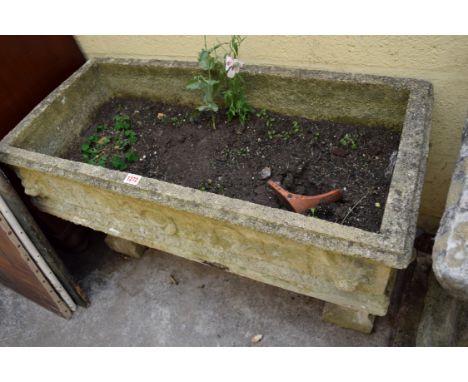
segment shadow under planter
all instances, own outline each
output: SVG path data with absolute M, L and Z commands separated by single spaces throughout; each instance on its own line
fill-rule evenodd
M 293 116 L 370 126 L 382 126 L 401 131 L 401 140 L 379 234 L 285 211 L 144 177 L 136 185 L 124 184 L 125 173 L 60 158 L 87 127 L 94 110 L 112 97 L 133 96 L 189 106 L 195 105 L 196 96 L 184 86 L 198 69 L 192 63 L 111 59 L 90 60 L 31 112 L 0 144 L 0 160 L 14 168 L 22 180 L 26 191 L 41 210 L 78 224 L 145 246 L 164 251 L 286 289 L 321 299 L 338 306 L 327 305 L 324 317 L 338 325 L 366 332 L 372 331 L 373 315 L 386 315 L 396 269 L 406 268 L 413 258 L 412 249 L 428 150 L 432 105 L 432 85 L 424 81 L 386 77 L 267 67 L 246 66 L 247 93 L 252 107 L 268 109 Z

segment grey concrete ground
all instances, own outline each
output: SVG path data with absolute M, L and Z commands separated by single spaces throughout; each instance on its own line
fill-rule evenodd
M 461 304 L 461 310 L 460 312 L 458 325 L 457 329 L 458 333 L 456 345 L 459 346 L 468 347 L 468 302 L 464 302 L 462 303 Z
M 321 321 L 322 301 L 289 292 L 167 254 L 148 250 L 140 260 L 127 259 L 107 249 L 100 237 L 86 254 L 75 255 L 79 277 L 92 302 L 88 309 L 79 308 L 70 321 L 58 317 L 0 285 L 0 345 L 5 346 L 252 346 L 250 339 L 254 334 L 263 334 L 263 341 L 253 346 L 384 346 L 388 344 L 392 329 L 388 318 L 377 318 L 374 333 L 367 335 L 340 328 Z M 92 257 L 91 265 L 85 261 L 80 263 L 85 256 Z M 171 278 L 171 274 L 178 282 L 177 286 Z

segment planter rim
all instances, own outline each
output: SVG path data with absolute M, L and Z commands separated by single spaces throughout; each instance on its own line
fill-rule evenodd
M 432 100 L 432 86 L 429 82 L 415 79 L 359 74 L 343 73 L 282 67 L 245 65 L 247 73 L 276 75 L 290 77 L 311 78 L 320 80 L 358 82 L 364 84 L 383 85 L 409 91 L 409 99 L 396 162 L 381 226 L 381 233 L 368 232 L 364 230 L 257 204 L 145 177 L 136 186 L 122 183 L 127 173 L 73 161 L 14 147 L 15 140 L 49 104 L 61 96 L 62 92 L 93 67 L 101 65 L 156 66 L 171 68 L 197 68 L 195 62 L 110 58 L 98 58 L 89 60 L 31 111 L 0 143 L 0 160 L 5 163 L 62 177 L 133 197 L 158 203 L 169 207 L 247 227 L 278 236 L 284 237 L 321 248 L 378 262 L 394 268 L 405 268 L 412 260 L 412 247 L 428 148 Z M 407 161 L 411 159 L 417 166 L 407 167 Z

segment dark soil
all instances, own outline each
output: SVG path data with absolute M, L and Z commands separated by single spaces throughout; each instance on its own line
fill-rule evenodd
M 379 231 L 391 178 L 388 168 L 393 152 L 398 150 L 400 136 L 398 132 L 381 127 L 354 126 L 327 122 L 316 122 L 301 118 L 289 117 L 269 112 L 260 117 L 254 113 L 246 125 L 242 126 L 236 121 L 229 123 L 222 112 L 217 114 L 216 131 L 212 128 L 210 115 L 195 115 L 190 108 L 153 102 L 143 99 L 115 98 L 96 110 L 92 125 L 82 134 L 83 140 L 95 133 L 97 125 L 106 123 L 112 126 L 114 115 L 128 115 L 139 140 L 131 147 L 139 154 L 139 159 L 124 171 L 276 208 L 284 208 L 266 184 L 267 179 L 261 179 L 260 172 L 266 167 L 271 168 L 271 178 L 293 193 L 313 195 L 339 188 L 344 189 L 344 199 L 340 202 L 317 207 L 313 215 L 318 218 L 375 232 Z M 84 162 L 79 143 L 66 154 L 65 158 Z M 342 137 L 352 137 L 355 147 L 349 142 L 344 146 Z

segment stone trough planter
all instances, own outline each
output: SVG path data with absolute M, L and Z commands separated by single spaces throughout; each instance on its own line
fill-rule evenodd
M 89 61 L 42 102 L 0 143 L 0 160 L 13 167 L 22 180 L 25 189 L 40 209 L 69 221 L 127 240 L 164 251 L 279 287 L 327 301 L 324 313 L 326 319 L 346 327 L 368 332 L 372 329 L 373 315 L 386 315 L 395 270 L 405 268 L 412 260 L 412 248 L 428 149 L 432 104 L 432 85 L 419 80 L 289 69 L 250 66 L 246 68 L 247 92 L 252 106 L 313 119 L 401 129 L 401 141 L 380 232 L 374 233 L 255 204 L 143 177 L 136 186 L 124 182 L 126 173 L 58 158 L 77 140 L 95 108 L 113 96 L 138 96 L 191 106 L 198 101 L 193 93 L 185 90 L 185 84 L 197 69 L 193 63 L 103 59 Z
M 467 211 L 468 207 L 468 118 L 467 116 L 462 136 L 462 143 L 447 197 L 446 208 L 435 240 L 433 254 L 433 269 L 436 276 L 441 285 L 451 293 L 454 297 L 468 301 L 468 215 Z

